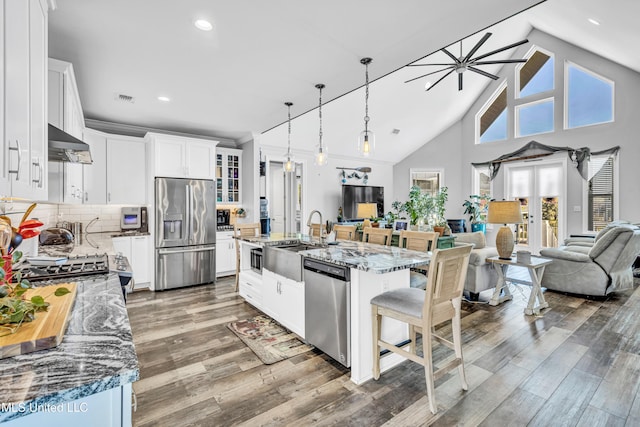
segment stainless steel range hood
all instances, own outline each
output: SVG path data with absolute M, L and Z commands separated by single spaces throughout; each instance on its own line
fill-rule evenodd
M 55 161 L 89 164 L 93 163 L 90 152 L 90 146 L 84 142 L 50 124 L 48 126 L 48 160 Z

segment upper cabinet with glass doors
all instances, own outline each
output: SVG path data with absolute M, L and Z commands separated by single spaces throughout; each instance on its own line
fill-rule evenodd
M 241 174 L 242 150 L 223 148 L 216 149 L 216 161 L 215 165 L 216 171 L 216 202 L 224 204 L 233 204 L 241 202 Z

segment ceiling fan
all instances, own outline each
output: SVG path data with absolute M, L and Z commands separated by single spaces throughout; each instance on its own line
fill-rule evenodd
M 464 57 L 462 54 L 462 39 L 460 42 L 460 57 L 456 58 L 448 49 L 442 47 L 441 51 L 450 57 L 455 62 L 451 63 L 421 64 L 409 64 L 408 67 L 435 66 L 444 66 L 444 68 L 404 81 L 406 83 L 434 74 L 447 70 L 450 70 L 426 89 L 428 91 L 449 75 L 455 71 L 458 75 L 458 88 L 460 92 L 463 88 L 463 73 L 468 70 L 492 79 L 497 80 L 498 76 L 476 68 L 476 66 L 496 64 L 523 63 L 528 59 L 518 59 L 496 60 L 483 61 L 481 60 L 495 54 L 517 47 L 528 42 L 527 38 L 520 41 L 478 56 L 474 58 L 471 58 L 488 39 L 493 34 L 488 31 Z

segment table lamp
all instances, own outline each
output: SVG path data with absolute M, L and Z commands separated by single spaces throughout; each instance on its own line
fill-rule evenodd
M 363 227 L 367 227 L 370 226 L 370 218 L 377 217 L 377 203 L 357 203 L 357 207 L 356 218 L 362 218 L 364 221 Z
M 519 201 L 491 201 L 488 205 L 488 211 L 487 222 L 494 224 L 503 224 L 496 237 L 496 246 L 500 259 L 510 259 L 514 248 L 514 238 L 513 231 L 506 224 L 517 224 L 522 223 L 522 215 Z

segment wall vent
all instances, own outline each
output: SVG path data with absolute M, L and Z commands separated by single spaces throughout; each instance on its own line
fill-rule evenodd
M 115 94 L 115 100 L 121 102 L 131 103 L 131 104 L 135 103 L 135 98 L 132 96 L 124 94 Z

